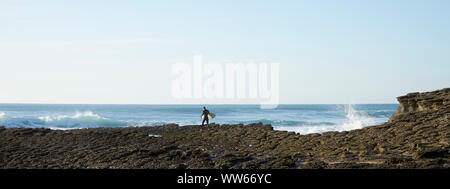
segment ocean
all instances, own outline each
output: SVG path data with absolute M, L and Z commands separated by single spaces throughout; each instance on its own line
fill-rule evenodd
M 202 105 L 97 105 L 41 104 L 0 104 L 0 126 L 11 127 L 40 128 L 61 129 L 61 130 L 70 129 L 104 127 L 151 126 L 173 123 L 181 125 L 190 125 L 201 124 L 200 115 L 202 111 Z M 279 105 L 277 109 L 268 110 L 260 109 L 258 105 L 205 105 L 210 111 L 218 116 L 210 121 L 219 124 L 236 124 L 241 123 L 245 124 L 261 122 L 265 124 L 272 124 L 276 130 L 294 131 L 301 134 L 318 133 L 329 131 L 341 131 L 357 129 L 386 122 L 396 110 L 399 104 L 355 104 L 353 105 Z

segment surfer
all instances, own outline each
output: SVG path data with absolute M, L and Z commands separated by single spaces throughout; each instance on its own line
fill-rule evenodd
M 202 126 L 204 126 L 204 122 L 206 121 L 206 126 L 210 125 L 209 124 L 209 119 L 208 115 L 211 114 L 208 112 L 210 111 L 205 108 L 207 107 L 203 107 L 203 109 L 202 116 L 201 116 L 203 120 L 202 121 Z

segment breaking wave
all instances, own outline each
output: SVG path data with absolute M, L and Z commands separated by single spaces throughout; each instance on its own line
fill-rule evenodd
M 356 129 L 360 129 L 367 126 L 374 125 L 378 123 L 374 118 L 370 116 L 366 113 L 362 111 L 359 111 L 355 109 L 354 105 L 350 104 L 345 107 L 346 116 L 346 120 L 340 123 L 324 124 L 312 124 L 298 125 L 298 127 L 289 127 L 283 126 L 275 127 L 275 129 L 280 130 L 284 130 L 291 131 L 302 134 L 319 133 L 330 131 L 347 131 Z
M 90 111 L 84 112 L 77 112 L 73 115 L 67 116 L 68 115 L 48 116 L 41 116 L 37 118 L 43 122 L 44 122 L 44 125 L 50 125 L 55 127 L 64 128 L 73 128 L 88 127 L 86 128 L 95 127 L 99 127 L 106 126 L 110 127 L 121 126 L 126 126 L 126 122 L 119 121 L 106 118 L 102 117 L 101 116 Z
M 118 121 L 102 117 L 90 111 L 85 112 L 77 112 L 73 115 L 65 115 L 49 116 L 29 117 L 10 117 L 0 113 L 0 124 L 9 127 L 30 127 L 34 128 L 38 127 L 53 128 L 58 128 L 62 129 L 69 128 L 83 128 L 98 127 L 107 126 L 111 127 L 118 126 L 126 126 L 126 122 Z

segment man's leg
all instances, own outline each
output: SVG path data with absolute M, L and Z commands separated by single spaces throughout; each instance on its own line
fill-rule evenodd
M 207 125 L 208 127 L 209 125 L 209 119 L 206 119 Z
M 204 126 L 204 122 L 207 120 L 203 119 L 202 122 L 202 126 Z

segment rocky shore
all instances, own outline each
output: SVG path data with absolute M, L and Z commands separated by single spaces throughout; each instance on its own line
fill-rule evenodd
M 248 169 L 261 168 L 297 168 L 304 169 L 335 168 L 450 168 L 450 88 L 424 93 L 412 93 L 398 98 L 400 105 L 397 111 L 388 122 L 383 124 L 345 132 L 327 132 L 320 134 L 301 135 L 290 132 L 276 131 L 269 125 L 264 125 L 260 123 L 247 125 L 212 125 L 208 128 L 193 126 L 166 125 L 151 127 L 103 128 L 69 130 L 60 130 L 0 127 L 0 168 L 141 168 L 164 169 L 197 168 L 215 168 L 219 169 L 240 168 Z

